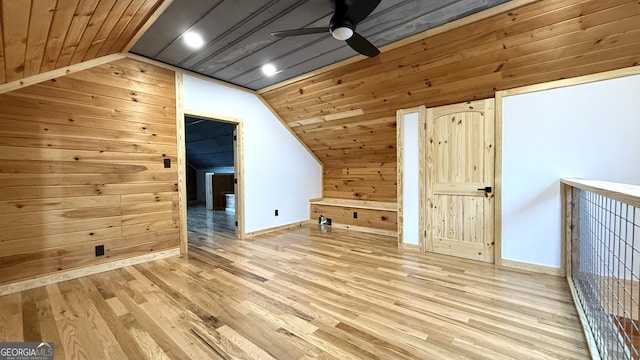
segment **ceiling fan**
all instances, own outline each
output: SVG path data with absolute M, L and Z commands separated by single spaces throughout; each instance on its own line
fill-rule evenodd
M 359 53 L 369 57 L 373 57 L 381 53 L 372 43 L 355 31 L 356 25 L 370 15 L 379 4 L 381 0 L 331 0 L 331 4 L 334 12 L 328 27 L 305 28 L 272 32 L 271 35 L 277 37 L 282 37 L 323 33 L 330 32 L 335 39 L 345 41 L 353 49 Z

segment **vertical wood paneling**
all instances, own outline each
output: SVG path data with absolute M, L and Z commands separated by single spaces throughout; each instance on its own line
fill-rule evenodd
M 58 0 L 51 25 L 49 31 L 44 54 L 44 57 L 41 65 L 40 72 L 44 72 L 52 70 L 56 68 L 56 63 L 59 57 L 76 10 L 79 0 Z
M 131 4 L 131 0 L 125 0 L 123 1 L 116 1 L 109 13 L 102 23 L 99 30 L 95 36 L 95 37 L 85 56 L 85 60 L 98 57 L 98 53 L 111 32 L 120 18 L 125 12 L 129 5 Z
M 108 36 L 105 40 L 98 52 L 96 57 L 99 57 L 108 54 L 110 48 L 117 40 L 123 33 L 134 16 L 138 11 L 144 2 L 144 0 L 132 0 L 130 4 L 118 19 L 114 26 L 109 30 L 111 30 Z
M 141 28 L 145 21 L 150 18 L 150 14 L 154 13 L 158 7 L 159 3 L 155 0 L 146 0 L 131 17 L 127 25 L 111 43 L 109 49 L 101 49 L 105 54 L 122 51 L 125 47 L 131 38 L 131 36 L 123 33 L 129 29 L 136 29 Z
M 121 52 L 127 44 L 135 38 L 148 20 L 156 16 L 157 9 L 165 9 L 169 0 L 3 0 L 0 5 L 0 83 L 11 82 L 52 70 L 94 59 L 100 56 Z
M 55 69 L 69 65 L 71 58 L 78 47 L 79 44 L 85 30 L 98 4 L 99 0 L 81 0 L 74 14 L 65 39 L 59 56 L 56 62 Z
M 6 0 L 2 2 L 2 23 L 5 46 L 5 58 L 6 80 L 11 81 L 21 78 L 24 69 L 24 65 L 29 22 L 30 8 L 29 2 L 22 0 Z
M 71 58 L 70 63 L 75 64 L 84 60 L 88 60 L 91 58 L 86 58 L 85 55 L 92 44 L 105 19 L 106 19 L 117 0 L 101 0 L 93 13 L 89 22 L 84 30 L 83 36 L 80 40 L 76 49 Z
M 397 110 L 423 105 L 431 107 L 493 97 L 497 90 L 506 89 L 606 71 L 640 64 L 640 2 L 632 0 L 601 1 L 597 0 L 576 0 L 564 1 L 542 0 L 456 28 L 383 52 L 380 56 L 356 62 L 260 92 L 262 96 L 297 136 L 308 146 L 324 165 L 324 197 L 394 201 L 396 194 L 395 180 L 391 177 L 385 178 L 384 169 L 396 167 L 395 150 L 387 148 L 395 145 L 395 130 L 391 118 Z M 353 171 L 366 170 L 368 175 L 354 175 Z M 383 173 L 375 174 L 379 168 Z M 345 174 L 347 168 L 352 174 Z
M 0 95 L 0 183 L 0 267 L 0 284 L 74 268 L 87 266 L 179 246 L 179 218 L 177 196 L 176 92 L 173 72 L 125 59 Z M 95 245 L 105 245 L 105 257 L 96 258 L 94 252 Z M 172 159 L 172 168 L 164 168 L 164 158 Z
M 30 20 L 29 33 L 26 53 L 24 77 L 35 75 L 39 73 L 43 58 L 47 37 L 55 11 L 57 0 L 41 0 L 38 5 L 32 8 Z

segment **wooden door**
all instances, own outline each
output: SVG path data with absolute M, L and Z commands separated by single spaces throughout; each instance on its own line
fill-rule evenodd
M 494 262 L 494 209 L 493 192 L 495 151 L 494 150 L 494 99 L 490 99 L 427 109 L 426 126 L 426 210 L 426 250 L 438 253 L 488 262 Z

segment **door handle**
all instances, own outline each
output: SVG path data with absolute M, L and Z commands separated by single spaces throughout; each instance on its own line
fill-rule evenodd
M 479 191 L 483 191 L 487 193 L 491 193 L 492 191 L 492 187 L 488 186 L 483 188 L 478 188 L 477 190 Z

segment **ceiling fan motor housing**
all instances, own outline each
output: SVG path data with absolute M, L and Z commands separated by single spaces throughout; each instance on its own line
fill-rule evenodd
M 348 8 L 346 1 L 338 1 L 332 0 L 332 6 L 335 10 L 333 15 L 330 21 L 330 30 L 334 38 L 338 40 L 346 40 L 352 37 L 355 30 L 355 25 L 346 16 Z
M 357 24 L 370 15 L 379 4 L 381 0 L 330 0 L 334 13 L 330 20 L 330 27 L 321 27 L 305 28 L 273 32 L 271 34 L 276 37 L 281 37 L 325 33 L 328 29 L 335 39 L 345 41 L 354 50 L 359 53 L 369 57 L 377 56 L 380 52 L 371 42 L 355 31 Z

